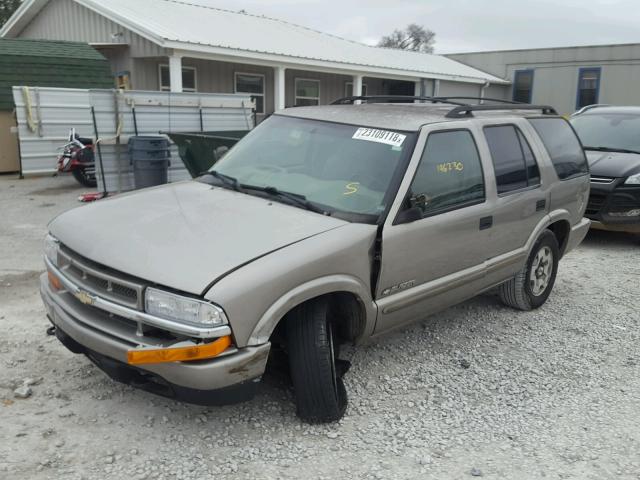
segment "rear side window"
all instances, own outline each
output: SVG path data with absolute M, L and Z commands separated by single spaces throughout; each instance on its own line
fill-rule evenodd
M 559 118 L 539 118 L 529 120 L 542 140 L 560 179 L 564 179 L 588 173 L 588 164 L 584 152 L 576 135 L 566 120 Z
M 502 125 L 504 126 L 485 127 L 484 132 L 491 154 L 494 167 L 498 194 L 502 194 L 540 184 L 539 170 L 534 156 L 528 143 L 519 129 L 512 125 Z
M 454 131 L 434 132 L 429 135 L 423 154 L 411 187 L 412 203 L 421 208 L 426 216 L 438 213 L 474 203 L 478 203 L 484 201 L 484 185 L 483 174 L 480 159 L 476 145 L 471 133 L 466 130 L 452 130 Z

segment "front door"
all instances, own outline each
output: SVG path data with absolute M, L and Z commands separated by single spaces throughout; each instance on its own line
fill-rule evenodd
M 376 294 L 379 311 L 376 334 L 401 324 L 421 319 L 436 311 L 475 295 L 481 289 L 485 261 L 489 257 L 492 220 L 491 206 L 487 199 L 485 168 L 479 153 L 474 135 L 466 122 L 459 122 L 459 127 L 446 130 L 431 126 L 424 129 L 408 170 L 416 173 L 411 179 L 409 173 L 400 188 L 400 195 L 383 229 L 381 269 Z M 412 208 L 420 209 L 420 217 L 406 223 L 398 223 L 394 214 Z

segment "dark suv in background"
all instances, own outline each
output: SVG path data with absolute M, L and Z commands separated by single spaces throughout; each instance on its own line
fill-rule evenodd
M 628 107 L 593 105 L 576 112 L 571 118 L 571 122 L 582 142 L 590 165 L 591 177 L 591 192 L 585 216 L 592 220 L 592 227 L 608 230 L 640 233 L 640 107 Z

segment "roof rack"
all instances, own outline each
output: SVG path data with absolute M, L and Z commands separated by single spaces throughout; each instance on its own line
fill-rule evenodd
M 347 96 L 334 101 L 330 105 L 349 105 L 353 104 L 357 101 L 377 102 L 394 101 L 405 102 L 424 101 L 435 103 L 443 103 L 457 105 L 446 114 L 445 118 L 460 118 L 472 116 L 474 111 L 526 110 L 541 110 L 543 115 L 558 115 L 557 111 L 553 107 L 546 105 L 533 105 L 509 100 L 477 97 L 455 96 L 450 97 L 440 96 L 436 97 L 424 96 L 379 95 L 373 95 L 371 96 Z M 494 102 L 498 104 L 475 104 L 463 103 L 458 100 L 475 100 L 485 102 Z
M 447 100 L 476 100 L 480 102 L 491 102 L 507 104 L 518 104 L 522 105 L 524 103 L 511 100 L 491 98 L 487 97 L 462 96 L 438 96 L 432 98 Z
M 474 111 L 489 111 L 512 110 L 541 110 L 543 115 L 559 115 L 553 107 L 545 105 L 515 104 L 502 104 L 500 105 L 474 105 L 458 106 L 454 108 L 446 114 L 445 118 L 460 118 L 472 116 Z
M 612 105 L 608 104 L 593 104 L 581 108 L 581 109 L 573 113 L 572 116 L 578 115 L 583 113 L 589 110 L 602 107 L 607 107 Z
M 338 99 L 331 103 L 331 105 L 350 105 L 358 101 L 376 102 L 395 101 L 406 101 L 406 103 L 413 102 L 417 100 L 425 101 L 435 103 L 447 103 L 455 105 L 464 106 L 468 104 L 455 101 L 450 101 L 445 97 L 416 96 L 400 95 L 366 95 L 364 96 L 349 96 Z

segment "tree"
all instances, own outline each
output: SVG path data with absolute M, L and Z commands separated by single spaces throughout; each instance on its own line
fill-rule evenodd
M 0 27 L 2 27 L 11 16 L 17 9 L 21 5 L 22 0 L 0 0 Z
M 433 46 L 435 42 L 435 33 L 417 24 L 410 24 L 403 30 L 394 30 L 389 36 L 383 36 L 377 46 L 391 48 L 414 51 L 425 53 L 433 53 Z

